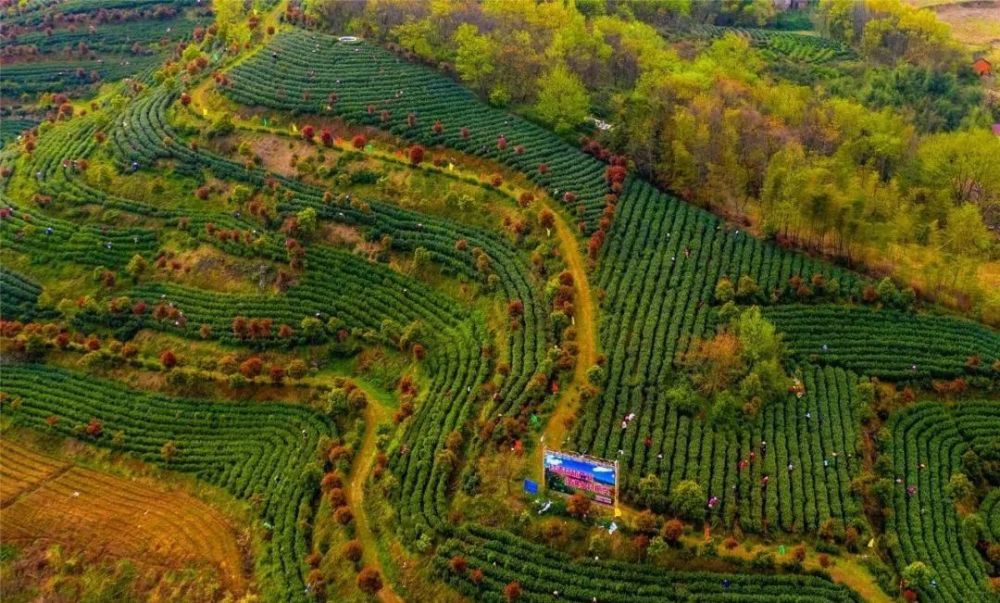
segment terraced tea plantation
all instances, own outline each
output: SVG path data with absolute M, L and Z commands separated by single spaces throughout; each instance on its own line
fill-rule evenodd
M 851 49 L 831 39 L 797 32 L 788 32 L 755 28 L 708 26 L 698 26 L 691 28 L 689 33 L 696 36 L 719 37 L 731 33 L 747 38 L 753 45 L 762 49 L 765 57 L 772 60 L 782 60 L 816 65 L 820 65 L 828 62 L 857 60 L 857 54 Z
M 409 64 L 377 46 L 340 44 L 331 36 L 297 30 L 277 36 L 267 49 L 231 72 L 225 94 L 240 104 L 322 115 L 337 115 L 359 124 L 376 126 L 402 138 L 426 145 L 443 145 L 510 166 L 549 191 L 553 198 L 564 200 L 574 213 L 591 225 L 597 222 L 604 204 L 604 195 L 609 191 L 602 163 L 581 153 L 554 135 L 518 116 L 486 106 L 468 90 L 423 67 Z M 276 75 L 281 84 L 277 86 L 263 84 Z
M 399 5 L 375 3 L 350 18 L 368 37 L 342 37 L 327 19 L 358 9 L 336 3 L 36 0 L 3 4 L 3 113 L 0 166 L 0 451 L 3 597 L 15 601 L 47 600 L 697 602 L 995 601 L 1000 533 L 1000 334 L 990 326 L 883 280 L 759 236 L 760 229 L 715 215 L 655 186 L 632 158 L 613 153 L 613 127 L 554 131 L 536 110 L 465 87 L 467 48 L 442 65 L 374 33 Z M 824 38 L 746 28 L 753 45 L 815 65 L 858 57 Z M 475 49 L 476 35 L 464 21 L 454 35 Z

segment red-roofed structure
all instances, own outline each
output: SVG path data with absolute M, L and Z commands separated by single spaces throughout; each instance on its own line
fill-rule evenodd
M 982 77 L 988 76 L 992 74 L 992 64 L 987 59 L 980 57 L 975 60 L 972 65 L 973 71 L 978 75 Z

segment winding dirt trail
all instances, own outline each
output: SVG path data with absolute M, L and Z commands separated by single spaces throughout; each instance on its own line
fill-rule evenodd
M 365 432 L 360 448 L 355 455 L 348 483 L 348 503 L 354 515 L 357 539 L 361 541 L 364 551 L 364 563 L 378 570 L 383 578 L 383 587 L 378 593 L 378 599 L 384 603 L 403 603 L 403 599 L 394 590 L 387 578 L 387 574 L 382 567 L 377 552 L 377 544 L 368 522 L 364 507 L 364 484 L 376 457 L 376 427 L 386 410 L 370 395 L 369 400 L 364 412 Z
M 193 100 L 191 110 L 195 112 L 195 107 L 201 110 L 194 114 L 204 118 L 215 117 L 214 113 L 210 112 L 206 100 L 206 94 L 214 85 L 214 80 L 206 74 L 199 83 L 188 92 Z M 282 22 L 280 17 L 286 12 L 288 5 L 288 0 L 281 0 L 268 10 L 258 14 L 259 22 L 257 27 L 259 31 L 266 31 L 268 27 L 272 27 L 278 32 L 281 28 Z M 243 50 L 236 56 L 225 61 L 221 65 L 217 65 L 213 71 L 229 71 L 255 54 L 269 43 L 273 36 L 265 36 L 260 42 L 252 47 Z
M 571 383 L 561 391 L 544 432 L 544 443 L 559 448 L 568 431 L 566 421 L 576 414 L 579 403 L 579 387 L 587 382 L 586 370 L 595 363 L 597 358 L 596 313 L 586 271 L 586 261 L 580 249 L 581 243 L 574 231 L 560 214 L 560 208 L 543 202 L 555 214 L 554 233 L 558 239 L 567 270 L 573 275 L 575 294 L 575 320 L 578 354 Z M 389 584 L 377 554 L 377 544 L 364 511 L 364 484 L 374 462 L 376 451 L 375 427 L 379 421 L 387 418 L 387 409 L 378 404 L 371 398 L 365 412 L 365 434 L 352 466 L 348 484 L 348 501 L 355 518 L 357 537 L 363 545 L 366 564 L 378 570 L 383 577 L 383 589 L 377 594 L 382 603 L 400 603 L 404 601 Z M 188 109 L 198 118 L 209 119 L 215 114 L 207 97 L 213 82 L 209 77 L 190 91 L 192 101 Z M 480 178 L 479 174 L 459 168 L 446 170 L 424 164 L 421 168 L 456 180 L 466 177 Z M 243 131 L 265 132 L 288 137 L 287 129 L 255 125 L 236 120 L 235 127 Z M 532 474 L 541 475 L 542 446 L 537 446 L 532 457 Z M 397 161 L 391 152 L 368 149 L 367 154 L 373 157 Z M 243 53 L 226 66 L 227 71 L 255 53 L 251 51 Z M 350 144 L 346 142 L 338 146 L 347 150 Z M 510 194 L 512 202 L 517 194 Z M 278 14 L 277 9 L 269 14 Z
M 561 447 L 568 431 L 567 420 L 573 417 L 579 408 L 579 388 L 587 382 L 586 372 L 596 361 L 598 353 L 596 333 L 597 320 L 592 293 L 587 276 L 585 260 L 580 250 L 580 242 L 560 214 L 556 213 L 555 234 L 558 238 L 567 270 L 573 275 L 575 293 L 574 308 L 575 312 L 576 342 L 579 349 L 571 383 L 561 391 L 543 434 L 543 446 Z M 530 472 L 534 475 L 541 476 L 542 445 L 538 445 L 534 451 Z

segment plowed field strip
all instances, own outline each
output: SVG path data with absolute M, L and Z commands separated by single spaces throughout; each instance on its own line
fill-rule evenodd
M 183 492 L 167 490 L 145 482 L 129 480 L 46 456 L 13 443 L 3 442 L 0 446 L 0 473 L 3 505 L 2 530 L 7 542 L 54 542 L 102 557 L 126 558 L 138 565 L 160 568 L 175 568 L 188 564 L 214 566 L 224 588 L 236 595 L 243 593 L 247 587 L 243 561 L 233 529 L 225 517 L 207 504 Z

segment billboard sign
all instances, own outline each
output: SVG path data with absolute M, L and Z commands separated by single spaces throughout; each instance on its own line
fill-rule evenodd
M 615 505 L 618 488 L 617 479 L 618 467 L 616 462 L 546 449 L 543 456 L 545 486 L 548 490 L 569 494 L 582 492 L 590 497 L 596 502 L 611 506 Z

